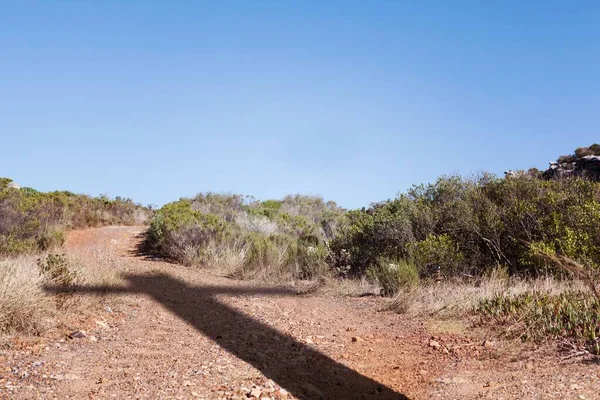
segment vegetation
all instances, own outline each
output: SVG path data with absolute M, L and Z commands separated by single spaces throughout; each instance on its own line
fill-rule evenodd
M 191 199 L 183 199 L 166 205 L 155 214 L 146 238 L 146 245 L 149 250 L 187 265 L 220 266 L 239 278 L 284 276 L 299 279 L 311 279 L 325 273 L 346 277 L 365 277 L 380 284 L 383 294 L 392 295 L 404 288 L 413 287 L 418 283 L 444 279 L 478 279 L 500 269 L 512 276 L 536 278 L 550 275 L 564 277 L 570 274 L 539 254 L 561 254 L 597 270 L 600 266 L 600 238 L 595 229 L 600 223 L 600 183 L 574 176 L 567 179 L 545 179 L 538 173 L 519 173 L 503 178 L 485 173 L 473 178 L 442 176 L 435 183 L 415 186 L 394 199 L 374 204 L 370 207 L 346 212 L 331 202 L 326 203 L 320 198 L 295 195 L 279 200 L 258 201 L 252 198 L 235 195 L 201 194 Z M 598 153 L 599 145 L 575 150 L 573 157 Z
M 355 278 L 363 285 L 377 283 L 381 294 L 393 297 L 389 308 L 414 314 L 456 316 L 471 312 L 478 316 L 480 322 L 502 326 L 521 339 L 539 341 L 545 338 L 565 338 L 595 354 L 600 353 L 598 337 L 600 311 L 598 278 L 600 274 L 600 183 L 589 174 L 573 174 L 555 180 L 533 169 L 526 173 L 512 173 L 504 178 L 485 173 L 475 177 L 445 176 L 430 184 L 415 186 L 395 198 L 357 210 L 347 211 L 318 197 L 295 195 L 279 200 L 260 201 L 248 196 L 206 193 L 167 204 L 152 214 L 144 243 L 145 250 L 190 266 L 216 268 L 237 279 L 257 279 L 265 281 L 300 280 L 322 281 L 325 277 L 339 277 L 346 282 Z M 41 193 L 31 189 L 17 189 L 9 179 L 0 179 L 0 256 L 48 250 L 62 243 L 65 229 L 112 224 L 140 224 L 151 212 L 127 199 L 96 198 L 64 192 Z M 0 284 L 12 289 L 21 284 L 27 297 L 39 289 L 40 280 L 75 288 L 82 277 L 64 256 L 50 255 L 31 267 L 31 262 L 7 260 L 0 275 Z M 0 292 L 0 325 L 24 326 L 35 318 L 37 303 Z M 592 145 L 560 158 L 558 162 L 577 162 L 587 156 L 600 154 L 600 145 Z M 38 304 L 47 304 L 44 296 L 38 296 Z
M 135 203 L 130 199 L 99 197 L 93 197 L 85 195 L 78 195 L 70 192 L 60 191 L 45 193 L 29 188 L 21 188 L 15 187 L 10 179 L 0 177 L 0 256 L 14 255 L 49 250 L 62 244 L 64 240 L 64 231 L 68 229 L 117 224 L 131 225 L 143 223 L 150 214 L 150 210 Z
M 553 254 L 562 254 L 596 269 L 600 266 L 600 238 L 596 228 L 600 222 L 600 184 L 580 178 L 557 180 L 542 180 L 523 175 L 504 179 L 485 174 L 477 178 L 467 179 L 457 176 L 443 177 L 433 184 L 417 186 L 395 199 L 374 205 L 368 209 L 351 211 L 347 214 L 348 222 L 331 243 L 333 266 L 338 270 L 358 277 L 377 264 L 382 257 L 403 260 L 416 266 L 422 276 L 427 276 L 433 264 L 438 267 L 445 278 L 469 278 L 480 277 L 499 267 L 505 267 L 509 275 L 534 277 L 548 274 L 565 275 L 565 271 L 538 254 L 540 250 Z
M 156 212 L 146 236 L 146 249 L 188 265 L 222 267 L 231 275 L 239 278 L 260 277 L 267 280 L 282 279 L 314 279 L 327 274 L 328 241 L 337 232 L 344 212 L 334 202 L 324 202 L 321 198 L 297 195 L 286 197 L 282 200 L 259 201 L 252 198 L 238 195 L 222 195 L 209 193 L 199 195 L 192 199 L 183 199 L 166 205 Z
M 538 342 L 548 339 L 564 339 L 569 340 L 585 348 L 593 354 L 600 355 L 600 326 L 598 322 L 600 318 L 600 299 L 589 292 L 569 292 L 558 295 L 550 295 L 546 293 L 525 293 L 516 297 L 509 297 L 502 294 L 496 294 L 493 298 L 482 300 L 476 309 L 482 323 L 490 324 L 510 328 L 504 332 L 524 340 L 532 340 Z

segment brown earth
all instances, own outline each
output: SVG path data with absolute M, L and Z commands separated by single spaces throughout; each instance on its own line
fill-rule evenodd
M 562 361 L 555 351 L 533 351 L 496 342 L 483 346 L 481 334 L 379 311 L 385 300 L 377 298 L 344 298 L 326 294 L 299 295 L 292 287 L 272 287 L 252 285 L 216 276 L 210 272 L 187 268 L 142 256 L 135 251 L 143 227 L 109 227 L 73 232 L 69 235 L 64 251 L 94 261 L 121 276 L 122 282 L 83 287 L 77 296 L 95 296 L 104 299 L 86 310 L 62 315 L 55 327 L 36 337 L 12 336 L 0 354 L 0 397 L 5 398 L 99 399 L 104 398 L 242 399 L 251 398 L 276 399 L 414 399 L 441 398 L 447 399 L 600 398 L 600 366 L 592 360 L 577 358 Z M 86 337 L 69 339 L 67 334 L 84 329 Z

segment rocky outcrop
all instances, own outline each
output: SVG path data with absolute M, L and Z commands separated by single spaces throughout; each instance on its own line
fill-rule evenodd
M 595 181 L 600 181 L 600 155 L 589 155 L 581 157 L 573 157 L 574 159 L 561 162 L 562 160 L 550 163 L 550 167 L 542 174 L 545 179 L 557 179 L 575 176 L 583 177 Z

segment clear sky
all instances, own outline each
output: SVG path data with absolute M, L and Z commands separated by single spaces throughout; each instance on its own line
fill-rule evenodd
M 128 196 L 145 204 L 160 204 L 202 191 L 232 192 L 274 199 L 289 193 L 319 194 L 346 207 L 357 207 L 392 197 L 415 183 L 431 182 L 441 174 L 543 167 L 557 156 L 600 140 L 600 1 L 377 1 L 373 0 L 271 1 L 74 1 L 3 1 L 0 13 L 0 175 L 41 190 L 64 189 L 84 193 Z

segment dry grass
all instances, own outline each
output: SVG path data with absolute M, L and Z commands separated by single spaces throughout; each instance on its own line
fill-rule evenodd
M 549 277 L 528 280 L 504 277 L 500 274 L 494 273 L 476 284 L 465 282 L 443 282 L 427 285 L 421 285 L 400 291 L 389 303 L 386 308 L 397 312 L 415 316 L 427 316 L 443 318 L 461 317 L 472 311 L 480 301 L 491 298 L 500 293 L 508 297 L 512 297 L 529 292 L 542 292 L 553 295 L 575 290 L 586 290 L 585 282 L 578 280 L 559 280 Z
M 364 277 L 357 279 L 327 279 L 324 286 L 325 291 L 336 296 L 347 297 L 379 296 L 381 290 L 380 286 L 371 282 Z
M 39 323 L 42 316 L 51 309 L 52 303 L 42 289 L 43 277 L 39 274 L 35 258 L 29 257 L 16 258 L 0 261 L 0 328 L 3 332 L 14 330 L 32 332 L 40 329 Z
M 211 241 L 207 246 L 205 251 L 208 267 L 215 269 L 219 275 L 230 277 L 235 277 L 240 275 L 240 271 L 243 271 L 245 261 L 249 248 L 249 246 L 243 243 L 238 243 L 226 244 L 216 241 Z
M 16 258 L 10 258 L 0 261 L 0 331 L 5 333 L 15 331 L 38 334 L 51 327 L 52 318 L 70 313 L 78 314 L 92 312 L 100 306 L 114 301 L 114 295 L 96 296 L 53 295 L 44 292 L 44 284 L 51 282 L 50 277 L 41 273 L 37 260 L 46 258 L 43 256 L 37 257 L 25 256 Z M 121 283 L 116 270 L 111 268 L 110 263 L 98 263 L 97 259 L 80 255 L 70 255 L 66 257 L 68 268 L 68 273 L 75 277 L 74 281 L 69 284 L 75 295 L 78 285 L 116 285 Z

